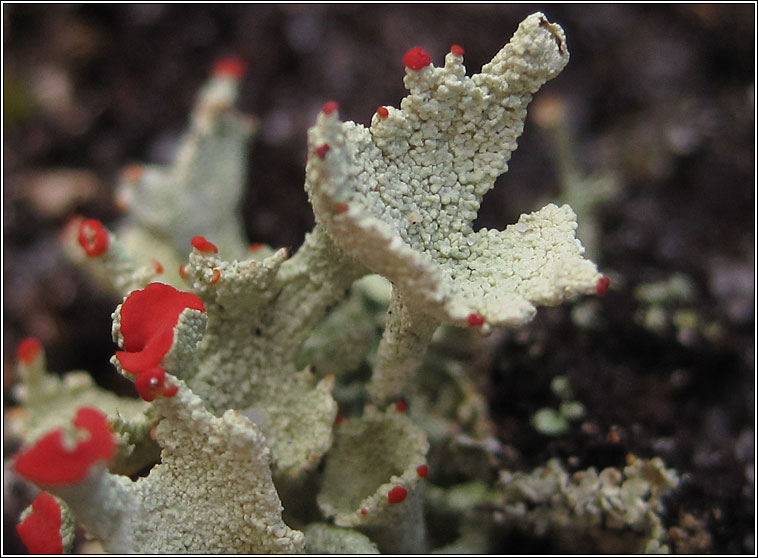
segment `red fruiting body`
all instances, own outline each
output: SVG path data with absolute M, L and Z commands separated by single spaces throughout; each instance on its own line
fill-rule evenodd
M 16 528 L 17 532 L 31 554 L 63 554 L 63 541 L 60 533 L 61 521 L 61 509 L 57 501 L 49 493 L 41 492 L 32 503 L 32 511 Z
M 265 244 L 261 243 L 254 243 L 249 246 L 248 250 L 251 252 L 255 252 L 259 250 L 265 246 Z
M 330 148 L 329 144 L 325 143 L 316 148 L 315 152 L 318 157 L 323 160 L 324 159 L 326 154 L 329 150 Z
M 412 70 L 417 71 L 427 66 L 431 63 L 431 58 L 429 54 L 420 47 L 413 47 L 404 54 L 403 59 L 404 65 Z
M 230 77 L 236 79 L 241 79 L 246 71 L 246 64 L 240 57 L 228 57 L 217 61 L 213 68 L 212 73 L 213 77 Z
M 115 444 L 105 415 L 97 409 L 82 406 L 78 411 L 73 423 L 76 427 L 89 432 L 89 437 L 76 443 L 75 447 L 71 448 L 64 442 L 64 433 L 62 429 L 55 430 L 42 437 L 30 448 L 21 452 L 17 457 L 13 466 L 14 470 L 32 482 L 44 486 L 54 486 L 75 484 L 85 479 L 94 463 L 100 461 L 109 461 L 115 453 Z
M 42 349 L 42 346 L 39 340 L 35 338 L 30 337 L 23 340 L 18 346 L 16 356 L 18 361 L 28 365 L 32 363 L 37 357 Z
M 376 112 L 379 117 L 383 119 L 387 118 L 389 116 L 389 112 L 387 108 L 383 106 L 381 106 L 377 108 Z
M 335 423 L 338 424 L 338 425 L 343 423 L 344 422 L 344 418 L 341 414 L 337 414 L 335 418 Z
M 349 207 L 348 203 L 342 202 L 337 204 L 336 203 L 335 209 L 336 213 L 344 213 L 348 211 Z
M 124 179 L 128 182 L 135 183 L 139 181 L 142 177 L 144 173 L 144 166 L 140 164 L 131 164 L 122 171 L 122 175 Z
M 610 284 L 610 279 L 607 277 L 601 277 L 597 282 L 596 287 L 596 291 L 599 296 L 604 296 L 606 293 Z
M 157 260 L 153 259 L 152 262 L 155 273 L 159 275 L 164 273 L 164 267 Z
M 485 323 L 485 319 L 480 315 L 475 313 L 471 313 L 467 318 L 467 322 L 469 326 L 475 327 L 483 325 Z
M 192 238 L 191 243 L 193 247 L 202 252 L 209 253 L 218 253 L 217 247 L 212 243 L 207 240 L 202 236 L 196 236 Z
M 178 386 L 174 385 L 166 385 L 165 378 L 165 371 L 161 366 L 156 366 L 140 372 L 135 379 L 135 387 L 139 395 L 146 401 L 153 401 L 157 396 L 170 397 L 175 396 L 178 391 Z
M 188 278 L 188 276 L 185 265 L 180 265 L 179 268 L 179 274 L 181 278 L 186 279 Z
M 397 486 L 392 488 L 388 494 L 388 500 L 390 504 L 396 504 L 402 502 L 406 498 L 407 494 L 407 490 L 401 486 Z
M 171 397 L 177 393 L 177 386 L 165 386 L 165 371 L 160 365 L 165 354 L 170 350 L 174 340 L 174 328 L 182 311 L 186 308 L 205 311 L 202 301 L 193 294 L 179 291 L 168 285 L 160 283 L 151 283 L 142 290 L 133 291 L 121 306 L 120 317 L 120 330 L 123 337 L 123 351 L 116 351 L 116 357 L 124 370 L 136 375 L 135 385 L 140 396 L 147 401 L 152 401 L 157 396 Z
M 79 228 L 78 241 L 89 257 L 95 257 L 100 255 L 107 251 L 109 240 L 108 233 L 100 221 L 93 219 L 83 219 L 80 223 Z
M 335 101 L 328 101 L 323 105 L 322 110 L 323 113 L 328 115 L 337 110 L 339 106 L 337 102 Z
M 361 514 L 363 515 L 367 515 L 368 513 L 368 509 L 364 508 L 361 509 Z
M 428 473 L 428 466 L 424 464 L 417 467 L 417 473 L 419 477 L 423 478 L 427 477 Z
M 400 399 L 395 403 L 395 407 L 398 412 L 406 412 L 408 408 L 408 405 L 405 399 Z
M 465 52 L 463 48 L 459 45 L 455 44 L 451 46 L 450 51 L 452 53 L 457 56 L 463 56 Z
M 221 274 L 220 270 L 216 269 L 213 269 L 211 281 L 212 285 L 218 283 L 221 278 Z

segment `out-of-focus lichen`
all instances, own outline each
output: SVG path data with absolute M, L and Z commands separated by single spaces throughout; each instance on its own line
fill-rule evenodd
M 475 480 L 444 488 L 431 485 L 428 490 L 426 507 L 434 535 L 448 540 L 453 536 L 453 540 L 435 548 L 433 554 L 488 554 L 495 550 L 493 529 L 497 527 L 491 511 L 496 495 L 490 484 L 479 480 Z
M 548 436 L 559 436 L 569 431 L 570 424 L 579 420 L 585 416 L 585 409 L 582 403 L 573 399 L 573 392 L 566 376 L 555 376 L 551 382 L 551 391 L 561 400 L 557 409 L 550 407 L 541 408 L 532 415 L 531 422 L 535 429 L 542 434 Z
M 17 360 L 17 368 L 21 383 L 14 386 L 13 394 L 22 405 L 11 410 L 7 415 L 10 433 L 26 444 L 32 443 L 45 433 L 69 424 L 80 407 L 86 406 L 97 408 L 105 414 L 117 439 L 118 453 L 111 465 L 111 471 L 125 474 L 134 473 L 153 463 L 158 456 L 157 447 L 149 437 L 149 433 L 156 420 L 149 415 L 146 403 L 140 400 L 119 396 L 96 385 L 89 374 L 83 371 L 71 371 L 61 377 L 47 372 L 45 353 L 40 343 L 36 339 L 30 338 L 22 342 Z M 28 351 L 28 347 L 34 347 L 33 353 Z
M 62 500 L 42 491 L 29 506 L 21 514 L 17 528 L 17 532 L 32 554 L 51 554 L 72 553 L 75 535 L 75 521 L 67 506 Z
M 74 219 L 62 234 L 63 244 L 69 257 L 85 266 L 104 284 L 122 296 L 157 279 L 177 287 L 183 284 L 180 269 L 187 247 L 194 236 L 211 235 L 226 258 L 243 258 L 249 255 L 239 206 L 246 179 L 248 141 L 257 128 L 256 120 L 238 112 L 234 107 L 244 69 L 238 72 L 216 71 L 227 66 L 229 62 L 240 63 L 237 59 L 220 60 L 211 78 L 200 93 L 193 109 L 190 128 L 181 139 L 170 164 L 129 165 L 123 172 L 118 187 L 118 204 L 125 214 L 111 238 L 107 251 L 94 257 L 86 258 L 77 244 L 81 219 Z
M 422 553 L 426 551 L 425 530 L 423 526 L 423 498 L 424 480 L 428 472 L 426 461 L 428 442 L 425 434 L 408 418 L 403 405 L 395 405 L 382 412 L 372 406 L 368 406 L 361 417 L 346 419 L 338 426 L 335 445 L 327 458 L 321 490 L 317 499 L 322 512 L 339 526 L 356 528 L 367 533 L 383 553 Z M 369 439 L 372 443 L 360 443 Z
M 170 165 L 149 165 L 129 167 L 123 174 L 119 189 L 119 202 L 126 211 L 127 218 L 121 234 L 127 238 L 132 232 L 147 231 L 157 239 L 172 247 L 176 254 L 182 254 L 193 237 L 199 235 L 213 237 L 225 258 L 243 257 L 249 246 L 245 240 L 239 206 L 244 189 L 247 166 L 247 143 L 258 126 L 253 118 L 241 114 L 234 108 L 244 70 L 240 60 L 226 59 L 218 62 L 210 79 L 200 93 L 192 113 L 190 128 L 184 136 Z M 144 257 L 144 237 L 133 243 L 141 248 L 135 255 Z M 240 64 L 241 70 L 233 72 L 223 70 L 232 62 Z
M 597 260 L 600 256 L 600 227 L 598 221 L 598 208 L 607 203 L 620 191 L 619 179 L 610 172 L 591 174 L 583 173 L 573 146 L 576 142 L 568 114 L 572 108 L 567 100 L 556 95 L 548 95 L 540 98 L 534 102 L 534 120 L 547 134 L 550 140 L 556 167 L 556 173 L 560 190 L 560 202 L 569 204 L 579 217 L 576 237 L 581 238 L 588 257 Z
M 701 315 L 690 306 L 694 298 L 696 289 L 692 279 L 682 273 L 676 273 L 665 279 L 640 284 L 635 287 L 633 294 L 640 307 L 633 317 L 637 323 L 646 329 L 658 335 L 664 335 L 671 331 L 682 345 L 691 345 L 700 337 L 712 342 L 717 342 L 723 338 L 724 332 L 720 324 Z
M 323 523 L 316 523 L 308 526 L 305 531 L 306 548 L 307 554 L 379 554 L 378 548 L 368 537 L 353 529 L 342 528 Z
M 553 458 L 544 466 L 527 473 L 502 471 L 498 482 L 499 500 L 497 511 L 499 522 L 503 527 L 515 528 L 536 537 L 551 536 L 557 543 L 557 547 L 571 552 L 588 553 L 655 553 L 668 551 L 665 541 L 666 534 L 661 517 L 664 497 L 679 483 L 678 475 L 672 469 L 667 469 L 659 458 L 649 459 L 632 458 L 631 463 L 622 469 L 607 468 L 599 472 L 593 468 L 570 474 L 559 460 Z

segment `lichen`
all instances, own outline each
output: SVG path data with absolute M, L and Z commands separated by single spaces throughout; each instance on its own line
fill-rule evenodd
M 133 165 L 124 171 L 118 199 L 126 214 L 119 223 L 80 218 L 69 224 L 63 235 L 69 253 L 100 275 L 122 299 L 112 316 L 115 369 L 132 382 L 141 400 L 110 395 L 75 373 L 61 380 L 46 373 L 40 344 L 23 343 L 18 358 L 23 385 L 16 392 L 23 409 L 11 417 L 24 446 L 14 461 L 15 471 L 63 501 L 60 514 L 71 512 L 108 553 L 363 553 L 490 552 L 490 537 L 503 518 L 538 533 L 569 533 L 576 526 L 595 536 L 608 519 L 612 536 L 629 529 L 643 550 L 660 549 L 660 497 L 675 484 L 675 475 L 658 462 L 638 460 L 622 473 L 614 469 L 571 476 L 555 461 L 531 475 L 498 471 L 505 446 L 497 439 L 484 392 L 464 364 L 495 326 L 518 326 L 532 319 L 539 305 L 554 305 L 581 294 L 604 294 L 609 286 L 576 237 L 576 216 L 570 206 L 549 204 L 501 230 L 473 229 L 480 205 L 514 152 L 532 95 L 567 64 L 569 56 L 563 30 L 538 13 L 525 19 L 509 43 L 478 74 L 467 78 L 461 45 L 453 45 L 439 69 L 419 46 L 404 55 L 407 95 L 398 107 L 379 106 L 369 127 L 339 120 L 339 104 L 326 102 L 310 131 L 305 185 L 317 222 L 296 252 L 245 242 L 236 209 L 244 184 L 247 142 L 256 125 L 233 108 L 245 63 L 233 57 L 219 62 L 196 102 L 188 132 L 170 165 Z M 458 534 L 431 548 L 440 530 L 438 519 Z M 50 528 L 24 527 L 39 539 Z M 567 395 L 561 410 L 576 419 Z M 56 506 L 47 505 L 47 516 L 56 526 Z
M 510 42 L 475 77 L 466 77 L 460 47 L 447 55 L 443 68 L 437 68 L 416 49 L 407 53 L 405 85 L 411 91 L 398 108 L 390 107 L 373 118 L 370 129 L 352 122 L 339 122 L 336 103 L 324 107 L 309 134 L 309 157 L 305 182 L 317 220 L 343 250 L 393 283 L 393 300 L 369 393 L 380 404 L 400 395 L 404 381 L 416 369 L 436 327 L 441 323 L 490 329 L 492 325 L 520 325 L 534 317 L 536 305 L 555 305 L 574 295 L 595 292 L 602 277 L 593 263 L 581 257 L 584 249 L 575 237 L 576 217 L 570 207 L 549 204 L 501 231 L 482 229 L 474 232 L 473 223 L 484 196 L 494 185 L 495 179 L 507 170 L 507 162 L 523 129 L 527 103 L 543 83 L 557 75 L 569 60 L 563 31 L 537 12 L 523 22 Z
M 661 516 L 663 509 L 663 498 L 680 482 L 676 472 L 666 468 L 658 457 L 650 460 L 631 457 L 631 463 L 622 469 L 606 468 L 599 472 L 593 468 L 571 474 L 559 460 L 554 459 L 530 472 L 501 471 L 499 483 L 500 501 L 498 510 L 501 524 L 537 536 L 550 536 L 557 540 L 560 548 L 583 553 L 644 553 L 667 552 L 665 541 L 666 534 Z

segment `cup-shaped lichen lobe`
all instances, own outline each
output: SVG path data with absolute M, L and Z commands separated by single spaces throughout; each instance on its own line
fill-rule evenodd
M 338 524 L 355 524 L 364 522 L 355 519 L 363 516 L 366 522 L 372 522 L 368 515 L 374 515 L 384 507 L 397 503 L 389 495 L 397 486 L 410 493 L 420 481 L 416 468 L 425 463 L 428 442 L 425 433 L 415 426 L 403 411 L 394 405 L 383 412 L 371 406 L 367 407 L 362 417 L 345 420 L 338 425 L 334 447 L 327 458 L 321 492 L 318 498 L 319 505 L 326 516 L 333 516 Z

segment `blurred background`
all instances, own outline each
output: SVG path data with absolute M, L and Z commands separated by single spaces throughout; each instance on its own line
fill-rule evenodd
M 612 281 L 610 293 L 587 310 L 592 319 L 575 328 L 581 308 L 548 309 L 523 331 L 501 333 L 482 373 L 501 441 L 514 447 L 514 465 L 533 467 L 556 455 L 576 455 L 583 467 L 623 464 L 625 455 L 660 456 L 685 477 L 666 518 L 675 552 L 754 553 L 755 6 L 751 4 L 601 5 L 446 5 L 121 5 L 3 4 L 3 371 L 5 407 L 12 405 L 15 348 L 26 335 L 43 341 L 51 371 L 90 370 L 101 385 L 124 388 L 111 366 L 110 314 L 117 303 L 62 257 L 56 235 L 71 217 L 81 214 L 111 223 L 119 219 L 113 196 L 118 174 L 131 162 L 169 162 L 196 95 L 216 59 L 238 54 L 248 63 L 238 108 L 259 118 L 261 129 L 251 144 L 248 190 L 240 206 L 250 241 L 297 248 L 314 222 L 303 186 L 307 131 L 325 100 L 339 101 L 341 118 L 367 124 L 378 105 L 398 105 L 404 95 L 402 55 L 413 45 L 425 48 L 439 67 L 452 44 L 463 45 L 469 75 L 476 72 L 506 43 L 524 16 L 539 10 L 565 29 L 571 58 L 566 70 L 537 94 L 509 171 L 486 196 L 477 225 L 500 228 L 551 200 L 569 201 L 587 225 L 585 244 Z M 567 374 L 589 417 L 580 431 L 549 439 L 532 429 L 528 418 L 549 402 L 551 377 Z M 6 552 L 17 552 L 14 524 L 29 495 L 21 488 L 4 483 Z M 509 541 L 506 552 L 554 551 L 542 541 Z M 4 458 L 17 449 L 8 439 Z

